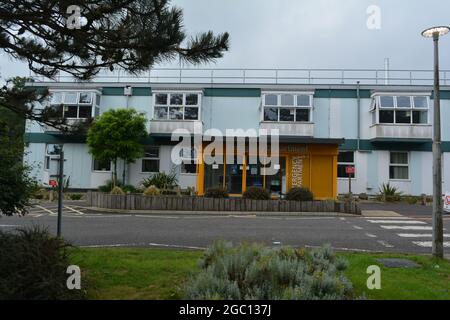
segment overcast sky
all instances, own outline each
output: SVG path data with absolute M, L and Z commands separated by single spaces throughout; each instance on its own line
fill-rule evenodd
M 420 32 L 427 27 L 435 25 L 450 25 L 450 1 L 446 0 L 173 0 L 173 4 L 184 8 L 185 26 L 188 34 L 211 30 L 218 32 L 229 31 L 231 38 L 231 50 L 213 66 L 219 67 L 254 68 L 383 68 L 385 58 L 390 58 L 391 69 L 431 69 L 433 60 L 432 41 L 421 37 Z M 24 75 L 28 73 L 25 65 L 10 59 L 4 53 L 0 57 L 2 79 L 15 75 Z M 381 9 L 380 29 L 368 29 L 367 20 L 371 18 L 367 13 L 367 8 L 374 5 Z M 441 40 L 441 68 L 450 69 L 450 35 Z

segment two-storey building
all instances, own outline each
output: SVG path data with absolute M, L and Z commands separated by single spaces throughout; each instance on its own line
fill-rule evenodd
M 304 83 L 288 77 L 283 79 L 249 78 L 245 76 L 237 80 L 233 77 L 208 79 L 180 77 L 178 82 L 149 77 L 147 82 L 129 80 L 119 81 L 95 81 L 88 83 L 67 81 L 55 82 L 35 82 L 28 85 L 48 88 L 52 95 L 50 103 L 70 122 L 98 116 L 107 110 L 117 108 L 133 108 L 145 114 L 148 120 L 147 127 L 149 135 L 145 141 L 145 155 L 134 163 L 127 165 L 119 162 L 119 173 L 125 165 L 126 183 L 137 185 L 145 178 L 156 172 L 176 171 L 181 188 L 194 187 L 200 196 L 208 188 L 223 186 L 232 194 L 241 195 L 250 185 L 265 188 L 276 194 L 284 194 L 295 185 L 309 187 L 317 198 L 335 198 L 338 193 L 348 193 L 349 179 L 346 168 L 353 165 L 357 171 L 351 180 L 353 193 L 378 194 L 380 184 L 389 182 L 408 195 L 432 194 L 432 165 L 433 93 L 430 85 L 396 84 L 358 83 L 353 79 L 351 85 L 345 81 L 314 81 L 310 78 Z M 45 186 L 57 174 L 58 150 L 60 144 L 64 144 L 65 156 L 65 176 L 70 179 L 70 187 L 78 189 L 94 189 L 111 179 L 111 164 L 98 161 L 90 156 L 84 137 L 64 137 L 54 129 L 28 121 L 26 128 L 26 138 L 29 143 L 25 160 L 34 167 L 33 173 Z M 260 133 L 260 129 L 279 131 L 279 163 L 275 165 L 276 174 L 266 175 L 264 164 L 251 162 L 252 152 L 248 146 L 241 150 L 223 151 L 221 163 L 206 164 L 199 159 L 215 132 L 226 134 L 227 130 L 250 130 Z M 450 126 L 445 119 L 450 119 L 450 87 L 444 85 L 441 92 L 444 181 L 444 190 L 450 190 Z M 186 150 L 182 164 L 174 164 L 170 157 L 176 142 L 171 141 L 171 133 L 181 127 L 201 137 L 191 150 Z

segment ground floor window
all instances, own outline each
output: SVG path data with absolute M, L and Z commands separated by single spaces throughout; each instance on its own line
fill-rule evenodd
M 184 174 L 196 174 L 197 160 L 197 153 L 195 148 L 189 148 L 187 149 L 182 149 L 181 152 L 182 161 L 181 168 L 181 173 Z
M 340 151 L 338 157 L 338 178 L 349 178 L 349 174 L 346 173 L 346 167 L 351 166 L 355 167 L 355 153 L 352 151 Z M 352 174 L 350 178 L 354 178 L 354 174 Z
M 110 172 L 111 170 L 111 162 L 109 161 L 103 161 L 95 159 L 93 159 L 93 171 L 97 171 Z
M 146 146 L 148 147 L 145 147 L 145 152 L 144 157 L 142 160 L 142 173 L 154 173 L 159 172 L 160 163 L 159 152 L 159 147 L 150 146 Z
M 232 162 L 230 158 L 228 164 L 224 157 L 224 164 L 215 164 L 209 165 L 205 164 L 205 190 L 212 188 L 221 187 L 225 188 L 229 194 L 241 194 L 245 188 L 252 187 L 264 188 L 275 195 L 285 194 L 286 190 L 286 157 L 280 157 L 278 166 L 276 164 L 277 173 L 273 175 L 267 175 L 268 169 L 260 163 L 254 164 L 250 164 L 248 155 L 245 156 L 245 165 L 244 162 L 244 156 L 239 156 L 235 155 Z
M 390 152 L 389 178 L 393 180 L 408 180 L 409 178 L 409 156 L 407 152 Z

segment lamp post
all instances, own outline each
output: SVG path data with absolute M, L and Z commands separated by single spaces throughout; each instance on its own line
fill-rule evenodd
M 443 212 L 442 189 L 442 159 L 441 136 L 441 123 L 440 100 L 440 84 L 439 61 L 439 38 L 449 33 L 450 32 L 450 28 L 446 26 L 440 26 L 436 27 L 430 28 L 422 32 L 422 36 L 429 38 L 433 38 L 434 44 L 434 126 L 433 149 L 433 230 L 432 253 L 434 257 L 440 258 L 444 258 L 443 237 L 443 220 L 442 216 Z

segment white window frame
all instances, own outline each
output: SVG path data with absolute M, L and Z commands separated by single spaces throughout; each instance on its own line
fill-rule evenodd
M 410 181 L 410 152 L 406 151 L 389 151 L 389 160 L 388 173 L 389 181 L 393 181 L 406 182 Z M 403 179 L 391 178 L 390 173 L 390 168 L 393 167 L 406 167 L 408 170 L 408 177 L 405 179 Z M 407 157 L 407 164 L 401 164 L 391 163 L 391 154 L 394 153 L 406 153 Z
M 202 97 L 203 95 L 201 91 L 188 91 L 184 90 L 182 91 L 170 90 L 160 90 L 152 92 L 153 98 L 153 108 L 152 121 L 181 121 L 185 122 L 194 121 L 201 121 L 202 101 Z M 192 108 L 198 108 L 198 119 L 185 119 L 185 108 Z M 182 112 L 183 118 L 181 119 L 170 119 L 170 108 L 182 108 Z M 167 117 L 164 119 L 157 119 L 155 116 L 155 109 L 158 107 L 163 107 L 167 108 Z M 183 95 L 182 104 L 180 105 L 170 105 L 171 95 L 177 95 L 179 94 Z M 165 105 L 156 103 L 156 96 L 160 94 L 167 94 L 167 104 Z M 191 94 L 193 95 L 197 95 L 197 105 L 188 105 L 186 97 Z
M 59 144 L 51 143 L 46 143 L 45 145 L 45 149 L 44 166 L 44 171 L 48 172 L 49 170 L 50 172 L 50 166 L 51 160 L 59 160 L 60 158 L 60 154 L 57 155 L 48 153 L 48 146 L 51 145 L 57 145 Z M 48 163 L 48 169 L 46 165 L 46 164 Z
M 94 118 L 96 116 L 96 112 L 99 107 L 97 104 L 97 96 L 102 94 L 97 90 L 88 90 L 66 89 L 51 89 L 49 91 L 50 95 L 57 93 L 62 95 L 61 98 L 62 103 L 52 103 L 52 101 L 49 102 L 50 106 L 62 106 L 62 113 L 63 119 L 65 116 L 65 107 L 72 106 L 77 106 L 77 117 L 67 117 L 68 120 L 72 120 L 89 119 L 87 118 L 79 118 L 80 111 L 80 107 L 85 106 L 91 106 L 91 118 Z M 78 102 L 71 104 L 73 103 L 65 104 L 65 97 L 66 93 L 71 93 L 71 94 L 75 93 L 77 97 L 76 100 Z M 91 93 L 91 103 L 80 103 L 79 98 L 80 100 L 80 93 Z
M 313 110 L 314 96 L 314 92 L 296 92 L 284 91 L 286 92 L 278 91 L 267 91 L 262 93 L 261 102 L 261 122 L 272 123 L 278 123 L 309 124 L 313 123 Z M 294 121 L 280 121 L 280 109 L 290 109 L 294 110 Z M 265 108 L 277 108 L 277 121 L 271 120 L 265 120 L 264 116 L 265 112 Z M 309 110 L 309 121 L 296 121 L 297 114 L 295 110 Z M 281 105 L 281 97 L 284 95 L 292 95 L 294 99 L 292 106 L 288 105 Z M 298 96 L 309 96 L 310 102 L 309 106 L 298 106 Z M 268 95 L 277 95 L 277 105 L 266 105 L 265 100 Z
M 371 96 L 373 97 L 372 104 L 370 109 L 370 113 L 375 113 L 375 117 L 372 116 L 372 125 L 389 125 L 426 126 L 430 126 L 430 97 L 431 93 L 377 93 Z M 397 111 L 411 111 L 410 123 L 397 123 Z M 380 111 L 393 111 L 393 123 L 380 123 Z M 427 111 L 427 116 L 426 123 L 414 123 L 414 111 L 422 112 Z M 381 107 L 381 97 L 385 97 L 383 96 L 393 97 L 394 107 Z M 421 108 L 415 107 L 415 97 L 425 97 L 427 101 L 427 108 Z M 410 107 L 398 107 L 398 97 L 409 97 L 410 101 Z M 377 122 L 373 123 L 374 117 Z
M 160 154 L 161 150 L 160 146 L 154 146 L 150 145 L 145 147 L 152 148 L 157 148 L 158 150 L 158 157 L 143 157 L 141 160 L 140 173 L 143 174 L 149 174 L 156 173 L 160 172 L 161 159 Z M 145 160 L 157 160 L 158 162 L 158 171 L 153 172 L 149 171 L 143 171 L 143 164 Z
M 182 162 L 180 166 L 180 173 L 181 175 L 194 176 L 198 173 L 196 172 L 194 173 L 183 172 L 183 167 L 185 164 L 192 165 L 192 164 L 197 166 L 198 162 L 198 149 L 195 147 L 191 147 L 193 148 L 187 148 L 181 149 L 181 151 L 183 154 L 181 158 L 182 160 Z M 184 151 L 188 149 L 190 149 L 191 153 L 191 156 L 189 157 L 185 157 L 184 155 Z M 192 156 L 192 151 L 194 151 L 194 156 Z M 185 161 L 189 161 L 191 163 L 185 163 Z M 196 170 L 197 171 L 197 167 Z
M 353 180 L 356 180 L 357 178 L 358 170 L 356 170 L 356 155 L 357 155 L 356 151 L 346 150 L 339 150 L 339 153 L 343 153 L 352 152 L 353 154 L 353 161 L 352 163 L 348 162 L 337 162 L 338 167 L 340 166 L 338 165 L 352 166 L 355 168 L 355 172 L 354 177 L 350 178 Z M 338 179 L 343 180 L 347 180 L 349 179 L 347 175 L 347 177 L 339 177 L 338 175 Z

